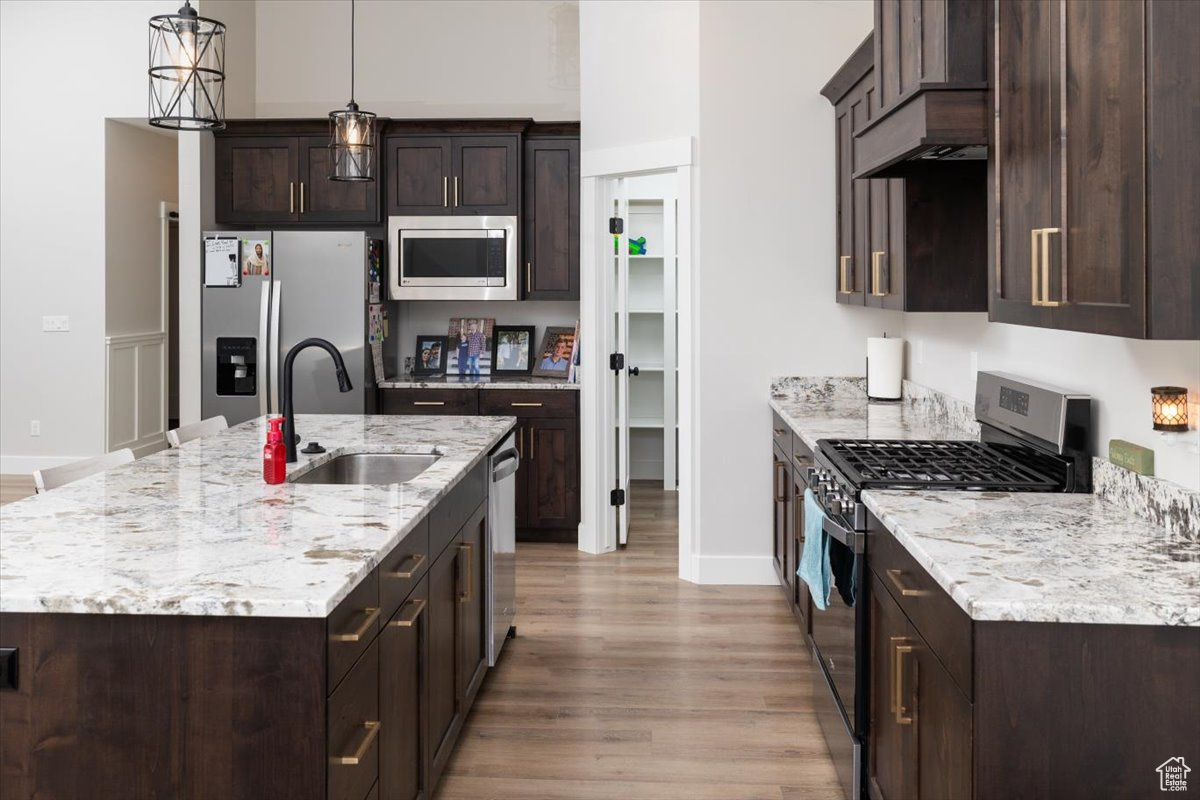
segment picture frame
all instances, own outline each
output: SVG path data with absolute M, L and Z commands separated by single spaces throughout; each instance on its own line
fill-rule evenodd
M 533 355 L 535 343 L 535 326 L 496 325 L 494 332 L 494 359 L 491 374 L 499 376 L 529 376 L 533 368 Z
M 493 355 L 495 320 L 490 318 L 466 317 L 452 317 L 449 322 L 446 369 L 446 376 L 463 380 L 476 378 L 491 374 Z
M 440 334 L 435 335 L 418 335 L 416 339 L 412 375 L 417 376 L 432 376 L 445 374 L 447 369 L 447 361 L 449 357 L 448 346 L 448 338 Z
M 543 337 L 541 348 L 536 353 L 532 375 L 536 377 L 547 377 L 560 378 L 566 383 L 570 373 L 571 358 L 574 348 L 576 333 L 576 327 L 556 327 L 552 326 L 547 328 Z

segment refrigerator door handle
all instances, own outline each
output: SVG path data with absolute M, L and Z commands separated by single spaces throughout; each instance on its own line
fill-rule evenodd
M 271 386 L 269 358 L 268 335 L 268 317 L 270 310 L 270 280 L 264 280 L 261 285 L 261 291 L 257 348 L 257 373 L 259 377 L 259 386 L 255 388 L 259 398 L 259 410 L 262 415 L 268 414 L 268 395 Z
M 282 414 L 279 398 L 279 384 L 281 376 L 275 373 L 282 365 L 282 358 L 280 336 L 280 302 L 282 282 L 276 278 L 273 282 L 273 295 L 271 305 L 270 351 L 273 355 L 272 364 L 274 380 L 270 382 L 271 400 L 271 413 Z

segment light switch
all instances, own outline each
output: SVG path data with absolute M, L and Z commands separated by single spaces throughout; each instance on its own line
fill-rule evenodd
M 42 328 L 43 332 L 65 332 L 69 331 L 69 317 L 65 315 L 59 315 L 57 316 L 43 316 L 42 321 Z

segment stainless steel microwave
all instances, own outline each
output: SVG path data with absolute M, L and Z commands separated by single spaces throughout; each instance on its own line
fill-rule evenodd
M 392 216 L 388 220 L 390 297 L 395 300 L 518 300 L 517 220 L 515 216 L 448 216 L 408 217 Z

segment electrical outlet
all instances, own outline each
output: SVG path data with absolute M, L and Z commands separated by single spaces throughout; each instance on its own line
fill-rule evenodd
M 971 351 L 970 356 L 969 376 L 973 379 L 977 376 L 978 370 L 978 351 Z
M 39 420 L 32 420 L 30 423 L 30 436 L 36 437 L 41 435 L 41 429 Z
M 56 316 L 42 316 L 42 328 L 43 332 L 65 332 L 69 331 L 69 317 L 65 315 L 60 315 Z
M 924 361 L 924 346 L 923 339 L 914 339 L 913 346 L 916 365 L 923 365 Z

